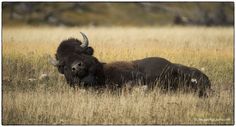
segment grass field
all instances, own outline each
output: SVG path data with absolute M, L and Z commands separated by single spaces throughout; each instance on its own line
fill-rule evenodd
M 108 28 L 104 27 L 73 28 L 59 27 L 28 27 L 3 27 L 3 43 L 2 48 L 3 54 L 2 59 L 3 63 L 2 100 L 2 122 L 4 125 L 9 124 L 111 124 L 172 124 L 234 124 L 234 79 L 233 75 L 234 71 L 233 40 L 234 42 L 233 27 L 175 27 L 171 26 L 163 27 L 145 27 L 141 28 L 133 27 L 112 27 Z M 57 47 L 61 41 L 70 37 L 75 37 L 81 39 L 80 31 L 84 32 L 88 37 L 90 41 L 90 45 L 95 49 L 95 55 L 100 61 L 107 62 L 122 60 L 133 60 L 151 56 L 156 56 L 163 57 L 175 63 L 179 63 L 200 69 L 210 78 L 215 94 L 208 98 L 202 99 L 191 93 L 184 93 L 178 92 L 165 94 L 156 89 L 147 93 L 138 87 L 134 88 L 131 93 L 118 95 L 107 92 L 99 94 L 81 89 L 75 91 L 67 85 L 63 76 L 59 74 L 56 68 L 49 64 L 48 59 L 48 55 L 54 56 Z M 39 78 L 43 74 L 47 74 L 49 78 Z

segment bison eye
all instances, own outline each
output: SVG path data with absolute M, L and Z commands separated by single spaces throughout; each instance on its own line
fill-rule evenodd
M 78 63 L 78 66 L 82 66 L 82 63 Z

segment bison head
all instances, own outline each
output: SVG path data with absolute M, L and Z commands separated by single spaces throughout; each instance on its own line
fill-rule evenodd
M 59 69 L 58 69 L 65 77 L 68 84 L 70 84 L 70 86 L 82 85 L 86 87 L 88 86 L 95 85 L 99 86 L 104 84 L 105 80 L 105 78 L 103 68 L 103 64 L 99 62 L 96 58 L 90 55 L 84 54 L 80 54 L 72 53 L 70 56 L 66 57 L 63 61 L 63 63 L 60 63 L 60 61 L 53 61 L 56 63 L 54 63 Z
M 88 46 L 89 45 L 89 41 L 87 37 L 84 33 L 81 32 L 81 33 L 83 37 L 83 41 L 77 40 L 79 39 L 72 38 L 62 41 L 57 49 L 55 56 L 56 59 L 51 58 L 50 61 L 53 65 L 57 67 L 59 72 L 62 74 L 64 74 L 64 66 L 67 58 L 73 54 L 78 54 L 78 55 L 82 54 L 91 55 L 92 57 L 94 50 L 93 52 L 93 48 Z
M 71 85 L 71 86 L 75 86 L 77 84 L 82 84 L 87 85 L 92 84 L 94 85 L 99 84 L 103 84 L 105 79 L 104 77 L 103 70 L 103 66 L 96 58 L 92 56 L 93 54 L 93 48 L 88 46 L 89 42 L 88 39 L 85 34 L 81 33 L 83 37 L 83 41 L 82 42 L 76 39 L 69 39 L 62 42 L 61 43 L 58 48 L 57 51 L 56 55 L 56 59 L 51 59 L 51 63 L 58 68 L 58 71 L 65 76 L 67 83 Z

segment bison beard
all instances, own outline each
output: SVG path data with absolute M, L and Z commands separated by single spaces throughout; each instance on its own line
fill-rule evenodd
M 189 67 L 183 65 L 177 64 L 172 63 L 167 60 L 163 58 L 157 57 L 144 58 L 144 59 L 127 62 L 115 62 L 106 64 L 100 63 L 93 55 L 92 57 L 93 51 L 92 47 L 88 47 L 88 39 L 83 33 L 84 41 L 83 43 L 76 39 L 69 39 L 61 43 L 58 48 L 56 56 L 57 61 L 55 62 L 58 69 L 60 73 L 64 74 L 68 84 L 73 87 L 78 86 L 97 88 L 111 87 L 112 88 L 117 87 L 121 87 L 128 82 L 132 84 L 141 84 L 146 85 L 151 89 L 157 86 L 165 91 L 170 90 L 175 91 L 179 89 L 182 90 L 189 89 L 198 93 L 199 97 L 207 97 L 207 91 L 211 89 L 211 84 L 208 77 L 198 69 Z

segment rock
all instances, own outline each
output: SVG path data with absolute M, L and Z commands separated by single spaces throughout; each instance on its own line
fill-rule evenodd
M 38 79 L 33 78 L 29 78 L 28 81 L 33 82 L 37 80 Z
M 202 66 L 201 71 L 205 71 L 205 68 L 203 67 Z
M 142 90 L 144 91 L 147 91 L 148 90 L 148 86 L 147 85 L 143 85 L 145 86 L 142 86 Z
M 39 80 L 48 80 L 49 79 L 49 75 L 44 73 L 45 74 L 41 74 L 39 77 Z

